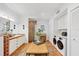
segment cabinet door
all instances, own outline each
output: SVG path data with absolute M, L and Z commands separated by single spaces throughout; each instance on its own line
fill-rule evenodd
M 0 37 L 0 56 L 3 56 L 3 37 Z
M 18 37 L 20 38 L 16 38 L 16 49 L 21 46 L 23 42 L 22 41 L 22 37 Z
M 20 38 L 19 42 L 21 46 L 23 43 L 23 37 L 20 37 Z
M 71 12 L 71 55 L 75 56 L 79 56 L 79 8 L 74 10 Z
M 10 40 L 9 43 L 10 43 L 9 46 L 9 55 L 10 53 L 11 55 L 12 51 L 13 53 L 16 48 L 16 40 L 14 39 L 12 40 Z
M 22 37 L 18 37 L 20 38 L 17 38 L 16 43 L 17 41 L 17 47 L 20 47 L 22 44 Z
M 19 46 L 19 38 L 16 38 L 15 43 L 15 47 L 17 48 L 15 48 L 16 50 Z
M 58 29 L 66 29 L 67 27 L 67 14 L 63 15 L 62 17 L 58 18 Z
M 26 42 L 25 37 L 26 36 L 22 36 L 21 38 L 21 42 L 22 44 Z
M 62 18 L 59 18 L 57 22 L 58 22 L 57 25 L 58 23 L 57 27 L 58 25 L 58 29 L 62 28 L 63 24 L 63 22 Z

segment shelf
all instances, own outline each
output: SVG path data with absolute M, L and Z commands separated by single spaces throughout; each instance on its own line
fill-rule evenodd
M 67 30 L 67 28 L 56 28 L 59 30 Z
M 57 29 L 60 30 L 68 30 L 66 29 Z

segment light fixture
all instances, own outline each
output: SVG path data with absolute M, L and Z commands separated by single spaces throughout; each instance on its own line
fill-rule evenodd
M 2 15 L 2 17 L 0 14 L 0 17 L 7 19 L 11 21 L 13 21 L 15 20 L 10 17 Z

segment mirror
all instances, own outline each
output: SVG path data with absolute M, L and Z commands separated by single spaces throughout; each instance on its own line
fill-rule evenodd
M 1 35 L 9 31 L 10 29 L 10 20 L 0 17 L 0 35 Z

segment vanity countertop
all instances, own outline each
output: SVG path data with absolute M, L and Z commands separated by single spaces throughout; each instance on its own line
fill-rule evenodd
M 4 35 L 0 35 L 1 38 L 2 36 L 8 38 L 10 39 L 8 40 L 10 40 L 20 37 L 24 36 L 24 34 L 8 34 Z
M 24 34 L 16 34 L 11 37 L 8 39 L 10 40 L 20 37 L 24 36 Z

